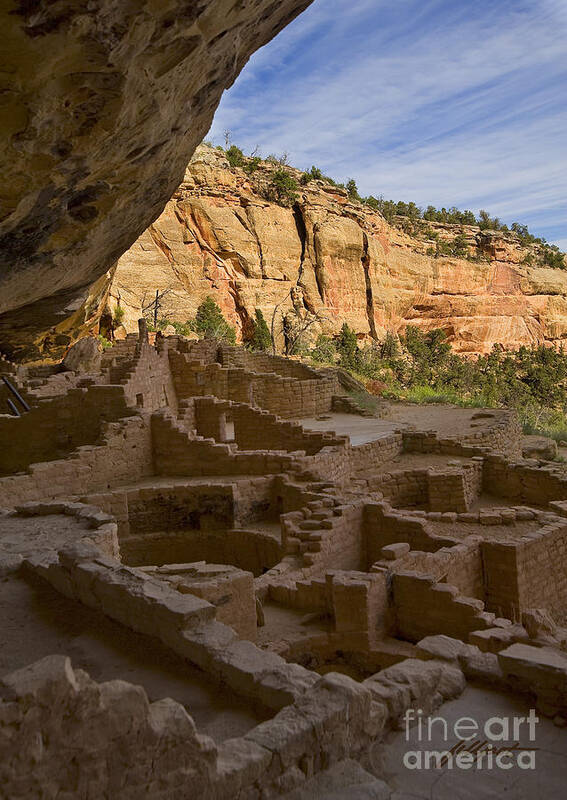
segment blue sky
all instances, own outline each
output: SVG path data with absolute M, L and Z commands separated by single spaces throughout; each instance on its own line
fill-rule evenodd
M 313 163 L 340 182 L 354 176 L 361 193 L 438 206 L 485 209 L 509 224 L 517 220 L 529 226 L 530 230 L 567 250 L 567 0 L 316 0 L 311 7 L 251 59 L 231 89 L 224 94 L 208 138 L 221 145 L 225 128 L 231 130 L 233 141 L 248 153 L 258 144 L 262 155 L 287 151 L 292 165 L 308 169 Z

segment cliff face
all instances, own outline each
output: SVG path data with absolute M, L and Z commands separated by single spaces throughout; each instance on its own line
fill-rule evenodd
M 133 0 L 124 3 L 113 0 L 9 0 L 0 4 L 0 23 L 2 28 L 0 146 L 0 349 L 15 356 L 33 348 L 41 331 L 56 324 L 86 300 L 90 285 L 104 273 L 158 215 L 182 178 L 187 162 L 209 127 L 223 90 L 231 85 L 252 53 L 268 41 L 309 4 L 312 0 L 255 0 L 246 3 L 229 0 Z
M 256 307 L 261 309 L 269 324 L 275 311 L 275 330 L 281 331 L 283 314 L 294 309 L 300 318 L 315 313 L 321 320 L 308 330 L 311 336 L 320 331 L 337 332 L 345 321 L 362 337 L 383 337 L 386 331 L 399 331 L 409 323 L 426 328 L 443 328 L 458 352 L 484 353 L 498 342 L 510 347 L 541 342 L 557 343 L 567 337 L 567 271 L 523 265 L 527 252 L 513 235 L 487 234 L 472 226 L 429 224 L 447 242 L 464 233 L 468 241 L 470 258 L 431 257 L 431 241 L 406 234 L 366 206 L 348 200 L 345 191 L 317 180 L 300 187 L 296 203 L 289 209 L 263 199 L 262 190 L 276 167 L 263 163 L 250 177 L 242 169 L 229 167 L 223 152 L 201 145 L 186 171 L 184 181 L 159 217 L 119 260 L 110 285 L 111 308 L 119 300 L 125 310 L 124 327 L 133 331 L 142 306 L 150 303 L 157 291 L 162 292 L 160 316 L 182 322 L 194 316 L 197 306 L 210 293 L 241 334 L 249 329 Z

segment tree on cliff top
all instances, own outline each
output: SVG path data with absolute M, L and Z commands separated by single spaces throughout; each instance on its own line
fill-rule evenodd
M 226 151 L 226 156 L 228 160 L 231 167 L 241 167 L 245 163 L 245 159 L 242 150 L 235 145 L 231 145 Z
M 195 319 L 190 322 L 191 329 L 203 338 L 214 338 L 227 344 L 234 345 L 236 342 L 236 334 L 235 330 L 225 319 L 220 308 L 211 296 L 207 296 L 199 306 L 196 313 Z
M 276 202 L 284 206 L 290 206 L 296 203 L 298 186 L 297 182 L 287 170 L 282 168 L 277 170 L 272 174 L 271 179 L 266 188 L 266 198 Z
M 354 179 L 350 178 L 347 182 L 345 187 L 348 194 L 350 200 L 359 201 L 360 203 L 361 199 L 359 194 L 357 185 Z

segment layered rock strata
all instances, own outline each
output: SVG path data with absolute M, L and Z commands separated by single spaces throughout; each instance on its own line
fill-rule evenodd
M 345 321 L 362 337 L 382 338 L 387 331 L 398 332 L 409 323 L 426 328 L 443 328 L 459 353 L 487 353 L 496 342 L 512 348 L 523 344 L 560 343 L 567 335 L 567 271 L 526 265 L 529 252 L 515 236 L 480 231 L 477 227 L 428 223 L 441 240 L 449 242 L 464 234 L 468 244 L 468 258 L 430 256 L 433 240 L 406 234 L 367 206 L 349 200 L 345 190 L 315 179 L 299 189 L 296 202 L 287 208 L 265 199 L 264 191 L 278 165 L 263 162 L 251 176 L 239 168 L 230 168 L 223 152 L 201 145 L 186 170 L 184 180 L 160 216 L 119 260 L 110 286 L 110 307 L 120 303 L 125 310 L 125 329 L 134 332 L 142 306 L 151 302 L 158 290 L 162 295 L 160 314 L 173 321 L 186 322 L 207 294 L 213 295 L 242 337 L 248 333 L 257 307 L 270 322 L 275 313 L 277 331 L 282 330 L 282 315 L 295 309 L 302 315 L 317 313 L 322 320 L 309 331 L 336 333 Z M 302 173 L 287 168 L 298 179 Z

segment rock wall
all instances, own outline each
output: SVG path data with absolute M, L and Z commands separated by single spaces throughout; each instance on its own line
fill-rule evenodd
M 280 333 L 282 314 L 295 308 L 320 314 L 324 322 L 311 328 L 311 333 L 338 331 L 345 320 L 361 337 L 384 336 L 386 331 L 402 331 L 408 322 L 426 328 L 444 328 L 457 352 L 487 353 L 497 341 L 511 347 L 542 342 L 557 343 L 567 338 L 567 271 L 522 265 L 527 252 L 513 235 L 489 235 L 472 226 L 429 224 L 447 241 L 462 233 L 467 237 L 471 259 L 429 256 L 432 241 L 416 238 L 391 225 L 369 207 L 349 201 L 345 191 L 318 180 L 301 187 L 294 207 L 286 208 L 264 199 L 262 190 L 276 166 L 263 162 L 251 176 L 239 168 L 230 168 L 223 152 L 201 145 L 186 170 L 184 180 L 160 216 L 119 260 L 111 285 L 111 308 L 119 301 L 126 311 L 125 328 L 132 331 L 143 304 L 149 303 L 157 290 L 164 291 L 162 314 L 174 321 L 185 322 L 208 294 L 213 295 L 240 335 L 248 333 L 257 307 L 261 309 L 269 324 L 276 306 L 276 331 Z
M 109 268 L 159 214 L 180 181 L 189 158 L 206 133 L 223 91 L 231 85 L 253 52 L 268 41 L 310 4 L 310 0 L 254 0 L 248 3 L 231 0 L 166 0 L 162 2 L 98 0 L 89 3 L 11 0 L 0 8 L 3 44 L 0 68 L 2 75 L 0 230 L 0 344 L 13 353 L 29 350 L 38 335 L 76 309 L 89 294 L 89 286 Z

